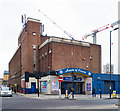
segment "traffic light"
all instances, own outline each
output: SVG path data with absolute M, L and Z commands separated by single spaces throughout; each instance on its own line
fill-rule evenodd
M 41 78 L 40 74 L 35 74 L 35 78 L 37 79 L 41 79 Z
M 25 72 L 25 82 L 29 82 L 29 72 Z
M 74 80 L 77 80 L 76 75 L 74 75 Z
M 77 78 L 75 74 L 74 73 L 73 71 L 72 74 L 72 81 L 77 80 Z

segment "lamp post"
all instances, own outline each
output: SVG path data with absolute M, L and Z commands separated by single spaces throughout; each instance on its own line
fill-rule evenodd
M 120 28 L 118 27 L 116 28 L 111 31 L 110 32 L 110 99 L 111 97 L 111 32 L 116 30 Z

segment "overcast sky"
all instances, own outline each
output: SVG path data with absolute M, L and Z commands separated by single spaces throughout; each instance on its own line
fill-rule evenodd
M 118 1 L 120 0 L 0 0 L 0 76 L 1 78 L 4 71 L 4 70 L 8 70 L 8 64 L 9 62 L 16 50 L 18 45 L 18 38 L 21 31 L 22 30 L 21 15 L 26 14 L 27 17 L 30 17 L 41 20 L 41 21 L 45 26 L 45 30 L 44 34 L 61 37 L 68 38 L 70 38 L 63 33 L 63 32 L 54 25 L 39 12 L 38 10 L 40 10 L 44 13 L 61 27 L 68 32 L 77 40 L 82 40 L 82 36 L 88 33 L 91 33 L 93 29 L 94 30 L 101 27 L 114 22 L 118 20 Z M 98 44 L 102 46 L 102 69 L 104 64 L 109 63 L 109 38 L 110 34 L 109 34 L 112 29 L 108 29 L 101 32 L 97 33 L 97 44 Z M 112 64 L 114 64 L 115 69 L 114 73 L 118 74 L 118 42 L 117 44 L 118 37 L 118 33 L 119 32 L 116 31 L 112 32 Z M 90 37 L 84 41 L 92 42 L 92 37 Z

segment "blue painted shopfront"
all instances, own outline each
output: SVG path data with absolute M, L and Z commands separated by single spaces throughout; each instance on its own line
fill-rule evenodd
M 69 94 L 70 92 L 70 88 L 74 88 L 74 94 L 85 94 L 85 91 L 83 91 L 83 86 L 85 83 L 86 82 L 82 82 L 82 77 L 80 77 L 73 81 L 72 80 L 72 75 L 71 76 L 71 77 L 63 77 L 63 81 L 61 85 L 61 88 L 62 94 L 65 94 L 65 92 L 67 89 Z M 91 77 L 92 76 L 90 71 L 85 70 L 80 68 L 63 68 L 65 69 L 61 69 L 57 71 L 59 76 L 60 75 L 61 75 L 69 73 L 70 74 L 71 72 L 71 74 L 73 73 L 72 72 L 76 74 L 79 74 L 86 77 Z M 91 87 L 90 88 L 91 90 Z
M 55 72 L 56 75 L 54 76 L 58 76 L 60 75 L 69 73 L 70 74 L 71 72 L 75 72 L 75 74 L 80 74 L 86 77 L 92 77 L 92 86 L 89 84 L 85 86 L 89 88 L 87 90 L 91 89 L 89 87 L 89 86 L 93 88 L 95 85 L 96 93 L 97 94 L 101 93 L 99 91 L 100 87 L 102 90 L 102 94 L 109 94 L 110 77 L 110 74 L 104 74 L 96 73 L 92 73 L 89 71 L 83 69 L 77 68 L 63 68 L 65 69 L 61 69 L 57 71 L 57 75 Z M 74 84 L 73 85 L 72 78 L 73 77 L 63 77 L 62 87 L 61 87 L 62 89 L 60 90 L 64 91 L 61 93 L 65 93 L 65 90 L 68 90 L 68 92 L 70 87 L 74 87 L 74 92 L 77 94 L 83 94 L 86 92 L 84 92 L 82 87 L 86 85 L 82 85 L 86 83 L 82 82 L 82 78 L 77 78 L 77 80 L 74 80 Z M 120 95 L 120 75 L 114 74 L 113 75 L 112 73 L 111 78 L 112 91 L 115 90 L 116 90 L 117 95 L 119 93 Z M 36 83 L 32 83 L 31 81 L 31 88 L 26 88 L 26 92 L 28 94 L 33 93 L 37 93 L 38 91 L 38 89 L 36 87 Z M 48 90 L 42 89 L 45 88 L 44 87 L 40 90 L 42 91 L 43 90 L 43 92 L 45 92 Z M 21 92 L 23 93 L 23 91 L 25 88 L 21 88 Z M 47 89 L 47 82 L 45 82 L 46 86 L 45 85 L 46 89 Z M 45 76 L 47 76 L 46 74 Z
M 31 88 L 21 88 L 21 93 L 31 94 L 32 93 L 37 93 L 38 92 L 38 88 L 36 88 L 36 82 L 31 82 Z
M 99 73 L 96 74 L 92 73 L 92 87 L 94 87 L 95 85 L 96 93 L 99 94 L 99 90 L 101 87 L 102 91 L 102 94 L 109 94 L 110 79 L 110 74 L 97 74 Z M 114 90 L 116 90 L 116 93 L 119 94 L 120 94 L 120 75 L 114 74 L 112 74 L 111 77 L 111 88 L 112 92 Z

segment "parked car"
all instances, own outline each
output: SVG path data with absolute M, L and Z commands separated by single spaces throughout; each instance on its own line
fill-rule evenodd
M 0 94 L 0 96 L 4 97 L 2 96 L 7 96 L 12 97 L 12 89 L 11 91 L 9 87 L 1 87 Z

